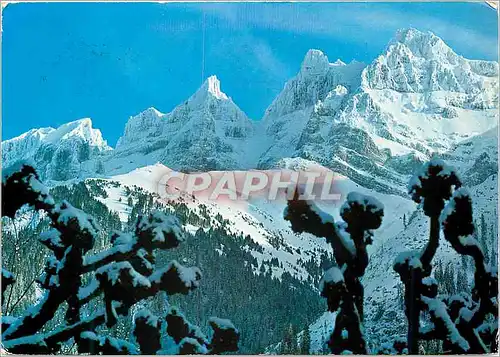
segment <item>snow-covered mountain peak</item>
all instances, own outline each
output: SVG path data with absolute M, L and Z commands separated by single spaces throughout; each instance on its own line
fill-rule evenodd
M 247 159 L 247 155 L 243 154 L 245 140 L 253 135 L 253 123 L 229 97 L 220 90 L 220 82 L 216 76 L 210 76 L 194 94 L 167 114 L 161 113 L 154 108 L 150 108 L 135 116 L 130 118 L 126 125 L 124 134 L 119 140 L 117 146 L 117 155 L 108 160 L 108 172 L 123 173 L 132 169 L 157 162 L 161 162 L 175 169 L 191 171 L 214 169 L 240 168 Z
M 360 83 L 361 73 L 366 64 L 352 60 L 348 65 L 339 59 L 332 63 L 329 62 L 328 57 L 321 51 L 316 49 L 312 49 L 307 52 L 297 75 L 286 83 L 283 90 L 267 109 L 264 117 L 264 121 L 269 123 L 269 119 L 283 116 L 296 111 L 311 108 L 320 100 L 324 100 L 330 91 L 340 85 L 346 88 L 350 91 L 354 91 L 359 87 Z
M 106 141 L 102 137 L 102 135 L 99 129 L 94 129 L 92 126 L 92 122 L 90 118 L 85 118 L 64 124 L 57 128 L 51 131 L 45 136 L 44 141 L 48 143 L 56 144 L 62 140 L 66 140 L 72 137 L 77 137 L 81 138 L 85 141 L 94 146 L 101 147 L 104 149 L 108 149 Z
M 130 117 L 126 124 L 124 131 L 124 135 L 120 137 L 115 148 L 121 149 L 129 144 L 137 143 L 139 139 L 147 137 L 154 133 L 158 135 L 161 130 L 162 122 L 166 116 L 155 108 L 151 107 L 134 116 Z
M 139 114 L 143 116 L 156 117 L 160 117 L 164 115 L 166 115 L 153 107 L 150 107 Z
M 413 28 L 409 28 L 407 29 L 401 29 L 397 31 L 394 39 L 388 45 L 393 45 L 398 43 L 404 45 L 416 56 L 431 59 L 443 56 L 451 55 L 450 60 L 457 56 L 449 46 L 440 38 L 430 31 L 423 32 Z
M 333 63 L 329 62 L 328 56 L 320 50 L 316 49 L 310 49 L 306 54 L 300 68 L 299 76 L 306 77 L 321 75 L 323 75 L 330 69 L 334 70 L 339 67 L 349 66 L 339 58 Z
M 469 60 L 457 54 L 439 37 L 430 32 L 423 32 L 413 29 L 406 29 L 397 31 L 395 38 L 390 41 L 386 51 L 363 71 L 362 80 L 362 87 L 370 89 L 391 89 L 401 93 L 420 93 L 436 91 L 444 91 L 474 95 L 482 93 L 487 96 L 483 107 L 491 107 L 498 91 L 498 62 Z
M 188 101 L 189 105 L 195 107 L 202 106 L 209 102 L 213 100 L 223 101 L 230 100 L 228 96 L 223 92 L 221 91 L 219 79 L 215 75 L 211 75 L 213 76 L 208 77 L 198 90 L 190 97 Z
M 50 127 L 31 130 L 23 135 L 2 142 L 2 166 L 7 167 L 19 160 L 29 158 L 33 160 L 39 172 L 44 180 L 52 180 L 62 181 L 78 177 L 82 174 L 81 163 L 95 158 L 112 149 L 103 138 L 100 130 L 93 128 L 91 119 L 85 118 L 64 124 L 55 129 Z
M 328 58 L 322 51 L 315 49 L 310 49 L 306 54 L 301 66 L 300 73 L 304 75 L 311 75 L 323 73 L 327 70 L 330 64 Z
M 107 150 L 111 149 L 107 144 L 106 140 L 103 139 L 101 131 L 92 127 L 92 122 L 90 118 L 81 119 L 66 123 L 55 129 L 51 127 L 33 129 L 17 137 L 3 141 L 2 143 L 2 147 L 7 146 L 24 141 L 36 141 L 42 144 L 50 144 L 57 145 L 64 141 L 70 140 L 74 138 L 82 140 L 92 146 L 97 147 L 102 150 Z
M 346 66 L 346 63 L 341 60 L 342 59 L 337 59 L 336 61 L 330 64 L 330 65 L 335 66 Z
M 211 75 L 213 76 L 208 77 L 203 86 L 205 88 L 206 86 L 207 91 L 218 99 L 228 99 L 227 95 L 221 91 L 220 86 L 220 82 L 216 75 Z

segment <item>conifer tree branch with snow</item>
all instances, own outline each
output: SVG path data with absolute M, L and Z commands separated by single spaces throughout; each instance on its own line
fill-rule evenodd
M 492 267 L 487 264 L 482 250 L 474 236 L 475 228 L 473 222 L 471 197 L 462 184 L 454 170 L 445 164 L 442 160 L 434 159 L 426 163 L 410 182 L 409 192 L 416 203 L 420 203 L 424 212 L 430 219 L 430 234 L 428 243 L 422 251 L 404 252 L 396 258 L 394 268 L 399 275 L 405 287 L 405 310 L 408 321 L 408 353 L 417 354 L 420 340 L 443 340 L 443 353 L 461 354 L 466 353 L 489 353 L 497 350 L 498 314 L 497 296 L 498 292 L 498 281 L 496 267 Z M 471 293 L 451 296 L 438 296 L 437 282 L 432 275 L 432 260 L 438 247 L 441 227 L 445 238 L 458 254 L 472 256 L 475 267 L 474 281 Z M 421 314 L 424 310 L 429 312 L 431 323 L 427 326 L 421 326 Z
M 323 237 L 331 244 L 337 265 L 326 271 L 320 283 L 321 295 L 327 299 L 328 311 L 337 312 L 334 329 L 328 344 L 333 354 L 351 352 L 357 354 L 367 354 L 367 349 L 362 329 L 364 289 L 360 280 L 364 273 L 368 263 L 367 245 L 372 243 L 373 231 L 381 226 L 383 214 L 383 205 L 375 198 L 355 192 L 349 193 L 346 201 L 341 208 L 340 213 L 344 222 L 335 223 L 333 217 L 324 212 L 313 203 L 298 199 L 298 191 L 293 200 L 288 201 L 288 205 L 284 213 L 284 218 L 291 222 L 292 229 L 297 233 L 306 232 L 319 237 Z
M 2 317 L 2 347 L 9 352 L 26 354 L 43 353 L 58 353 L 65 342 L 73 339 L 80 353 L 103 354 L 116 354 L 207 353 L 216 354 L 238 350 L 239 332 L 230 321 L 213 317 L 209 322 L 213 332 L 210 342 L 197 327 L 192 325 L 175 309 L 162 318 L 157 317 L 147 310 L 141 310 L 134 315 L 134 343 L 101 334 L 104 327 L 112 328 L 120 317 L 127 316 L 135 304 L 163 292 L 169 295 L 186 294 L 200 286 L 201 272 L 197 267 L 185 267 L 174 260 L 161 269 L 155 268 L 155 251 L 174 248 L 184 240 L 180 224 L 177 218 L 158 211 L 139 217 L 133 233 L 117 232 L 112 235 L 112 247 L 94 255 L 87 255 L 94 245 L 99 227 L 94 219 L 65 201 L 57 205 L 46 187 L 41 183 L 35 170 L 27 164 L 20 163 L 4 171 L 2 183 L 2 216 L 13 218 L 22 206 L 27 205 L 38 211 L 44 211 L 51 223 L 51 229 L 41 234 L 38 240 L 53 253 L 46 261 L 44 272 L 37 281 L 45 291 L 40 300 L 20 317 Z M 56 329 L 48 332 L 43 328 L 66 305 L 65 323 Z M 97 301 L 102 297 L 104 307 L 89 316 L 84 316 L 83 309 L 90 301 Z M 2 269 L 2 297 L 7 287 L 15 282 L 13 275 Z M 83 285 L 83 276 L 90 276 L 90 283 Z M 165 340 L 174 341 L 173 345 L 165 346 Z

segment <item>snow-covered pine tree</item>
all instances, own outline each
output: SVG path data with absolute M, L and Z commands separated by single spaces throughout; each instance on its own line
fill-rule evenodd
M 286 326 L 285 333 L 283 339 L 280 344 L 279 354 L 286 354 L 288 355 L 299 354 L 299 348 L 297 342 L 296 330 L 294 325 L 290 323 L 287 327 Z
M 462 266 L 461 268 L 457 270 L 456 287 L 456 289 L 457 293 L 466 292 L 468 289 L 468 280 L 466 270 L 466 268 Z
M 87 255 L 94 245 L 99 229 L 97 222 L 91 217 L 67 202 L 56 203 L 31 166 L 20 163 L 4 171 L 2 179 L 2 216 L 13 218 L 22 206 L 28 205 L 37 211 L 44 212 L 51 221 L 51 229 L 40 235 L 39 241 L 53 253 L 47 260 L 44 272 L 37 281 L 45 291 L 41 299 L 20 316 L 2 316 L 2 348 L 14 354 L 57 353 L 67 341 L 72 340 L 76 343 L 79 353 L 102 354 L 220 353 L 238 350 L 239 332 L 229 320 L 210 318 L 209 324 L 213 331 L 210 342 L 197 327 L 192 325 L 175 309 L 170 309 L 164 318 L 158 318 L 145 309 L 135 312 L 133 337 L 135 343 L 104 335 L 102 331 L 115 325 L 120 316 L 127 316 L 133 306 L 161 292 L 171 295 L 188 293 L 198 287 L 202 275 L 197 267 L 185 267 L 174 260 L 161 269 L 155 268 L 155 250 L 175 248 L 184 240 L 178 218 L 156 211 L 139 217 L 133 232 L 115 232 L 111 239 L 112 247 L 92 256 Z M 64 325 L 46 332 L 45 325 L 66 306 Z M 15 278 L 7 270 L 2 270 L 2 296 L 8 286 L 15 283 Z M 102 296 L 103 309 L 87 314 L 86 304 L 99 300 Z M 90 276 L 90 283 L 83 287 L 82 277 Z
M 452 295 L 456 293 L 457 292 L 456 275 L 455 269 L 453 263 L 449 262 L 447 266 L 445 271 L 443 284 L 445 285 L 445 289 L 444 290 L 447 294 Z
M 498 263 L 498 241 L 494 226 L 492 223 L 490 226 L 490 233 L 491 243 L 490 256 L 489 263 L 492 265 L 497 265 Z
M 299 351 L 301 355 L 307 355 L 310 353 L 311 337 L 310 333 L 309 326 L 306 324 L 304 328 L 300 343 L 300 351 Z
M 464 255 L 461 255 L 461 268 L 462 268 L 464 273 L 466 273 L 468 271 L 468 267 L 467 260 L 468 257 Z
M 481 213 L 480 220 L 480 228 L 481 240 L 484 241 L 488 234 L 487 230 L 487 226 L 485 218 L 484 213 Z
M 498 313 L 497 297 L 498 293 L 498 281 L 496 267 L 487 264 L 479 242 L 474 237 L 475 227 L 473 223 L 472 202 L 467 190 L 463 188 L 457 174 L 441 160 L 432 159 L 410 180 L 409 191 L 415 202 L 422 203 L 423 213 L 430 218 L 430 234 L 428 243 L 422 251 L 404 252 L 396 258 L 394 268 L 399 274 L 405 286 L 405 308 L 409 327 L 407 340 L 409 353 L 418 354 L 419 340 L 441 340 L 444 353 L 460 354 L 467 353 L 489 353 L 497 351 Z M 438 282 L 431 277 L 432 269 L 431 263 L 438 247 L 441 227 L 445 238 L 457 253 L 472 257 L 475 269 L 473 286 L 470 293 L 462 293 L 458 295 L 438 295 Z M 431 324 L 421 327 L 421 311 L 429 311 Z
M 104 174 L 105 172 L 104 164 L 103 164 L 102 160 L 98 159 L 96 162 L 95 167 L 95 172 L 98 174 Z
M 294 198 L 290 200 L 284 214 L 284 218 L 291 222 L 292 229 L 298 233 L 307 232 L 319 237 L 325 237 L 332 247 L 335 260 L 337 265 L 330 268 L 326 271 L 320 283 L 321 295 L 327 299 L 328 311 L 337 312 L 334 329 L 328 343 L 332 353 L 337 354 L 344 353 L 367 354 L 366 344 L 362 331 L 364 290 L 360 279 L 363 275 L 368 264 L 367 245 L 372 243 L 373 230 L 379 228 L 382 222 L 383 212 L 383 205 L 375 198 L 355 192 L 349 193 L 346 201 L 340 209 L 340 214 L 344 222 L 335 223 L 333 217 L 320 209 L 314 203 L 298 199 L 298 192 L 296 192 Z
M 488 227 L 485 220 L 484 213 L 481 214 L 480 225 L 480 233 L 476 233 L 476 236 L 479 236 L 479 240 L 480 246 L 484 254 L 485 260 L 488 264 L 490 257 L 490 252 L 489 254 L 490 246 L 490 232 L 488 231 Z

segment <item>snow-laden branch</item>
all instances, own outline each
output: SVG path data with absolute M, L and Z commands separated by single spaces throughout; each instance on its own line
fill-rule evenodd
M 418 353 L 418 339 L 432 340 L 431 339 L 443 340 L 443 352 L 459 354 L 464 353 L 485 353 L 495 351 L 497 330 L 482 329 L 483 333 L 478 333 L 477 329 L 485 324 L 487 319 L 498 320 L 498 307 L 496 299 L 498 292 L 498 280 L 496 271 L 485 264 L 484 256 L 480 246 L 473 236 L 475 229 L 473 222 L 472 201 L 467 190 L 463 188 L 456 172 L 441 160 L 432 159 L 410 180 L 409 192 L 415 202 L 421 204 L 424 212 L 430 219 L 430 233 L 428 243 L 421 252 L 415 251 L 401 253 L 394 262 L 394 267 L 405 286 L 405 312 L 409 322 L 408 337 L 409 353 Z M 472 256 L 475 265 L 474 284 L 470 294 L 463 296 L 438 296 L 437 281 L 431 277 L 432 269 L 432 260 L 438 248 L 441 227 L 445 238 L 458 254 Z M 431 324 L 420 328 L 421 314 L 424 310 L 430 312 Z
M 19 317 L 2 318 L 2 341 L 4 349 L 13 353 L 57 353 L 64 342 L 74 338 L 80 353 L 127 354 L 153 354 L 160 350 L 160 339 L 164 332 L 175 334 L 171 325 L 165 332 L 160 320 L 144 310 L 135 315 L 135 341 L 140 346 L 109 336 L 100 336 L 96 329 L 101 325 L 114 326 L 119 318 L 128 314 L 132 306 L 161 292 L 171 295 L 176 294 L 186 294 L 200 286 L 201 272 L 197 267 L 184 267 L 175 260 L 159 270 L 155 266 L 155 250 L 175 248 L 184 240 L 180 222 L 176 217 L 156 210 L 139 217 L 134 232 L 115 232 L 111 238 L 113 246 L 90 257 L 86 255 L 93 247 L 98 238 L 99 226 L 93 218 L 65 201 L 57 205 L 48 191 L 41 183 L 32 167 L 20 163 L 13 169 L 4 171 L 2 186 L 2 211 L 4 215 L 12 218 L 22 206 L 29 205 L 38 211 L 44 210 L 50 220 L 51 228 L 39 236 L 38 240 L 52 252 L 45 264 L 44 271 L 37 281 L 45 291 L 39 302 L 28 309 Z M 240 334 L 228 320 L 217 319 L 210 322 L 216 339 L 209 343 L 201 338 L 196 346 L 191 340 L 200 334 L 187 334 L 174 349 L 178 352 L 219 353 L 236 350 Z M 64 325 L 53 331 L 42 333 L 44 327 L 61 309 L 62 303 L 67 303 Z M 104 305 L 102 311 L 88 318 L 81 318 L 81 308 L 103 295 Z M 2 269 L 2 293 L 14 280 L 14 276 Z M 81 278 L 86 274 L 90 274 L 90 282 L 84 287 Z
M 355 353 L 366 354 L 367 350 L 361 327 L 363 319 L 363 297 L 364 291 L 360 279 L 363 275 L 368 264 L 368 256 L 366 246 L 372 243 L 373 230 L 379 228 L 382 222 L 384 207 L 379 201 L 372 197 L 355 192 L 350 192 L 340 210 L 340 214 L 344 222 L 335 223 L 331 215 L 324 212 L 312 202 L 298 200 L 298 193 L 289 201 L 283 217 L 291 223 L 292 229 L 297 233 L 305 232 L 324 238 L 331 244 L 337 265 L 326 271 L 320 283 L 320 294 L 327 299 L 329 311 L 337 312 L 334 330 L 330 338 L 329 345 L 332 353 L 337 354 L 349 351 Z

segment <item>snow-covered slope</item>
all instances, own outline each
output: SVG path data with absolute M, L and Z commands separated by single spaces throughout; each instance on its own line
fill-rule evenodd
M 262 248 L 251 252 L 260 264 L 270 262 L 273 258 L 278 260 L 279 264 L 270 268 L 274 276 L 279 278 L 283 272 L 287 272 L 296 278 L 307 281 L 310 277 L 303 263 L 312 261 L 319 265 L 321 254 L 329 251 L 328 246 L 324 240 L 307 234 L 298 235 L 293 232 L 288 223 L 282 217 L 286 201 L 272 201 L 262 198 L 255 198 L 247 202 L 213 201 L 199 197 L 183 194 L 177 202 L 183 202 L 194 214 L 202 209 L 214 218 L 214 224 L 221 219 L 230 221 L 228 233 L 248 236 Z M 172 169 L 160 164 L 139 168 L 127 174 L 114 176 L 104 180 L 110 182 L 105 189 L 107 193 L 106 198 L 98 198 L 111 209 L 119 213 L 121 221 L 126 222 L 130 213 L 130 208 L 127 204 L 126 188 L 139 187 L 153 194 L 161 201 L 159 194 L 161 178 Z M 412 211 L 414 205 L 410 200 L 397 196 L 373 192 L 354 183 L 346 177 L 340 176 L 336 179 L 336 188 L 342 197 L 342 201 L 349 191 L 357 191 L 373 195 L 385 204 L 387 215 L 393 219 L 385 221 L 378 231 L 382 238 L 369 249 L 375 250 L 387 239 L 403 229 L 403 215 Z M 337 219 L 340 219 L 339 210 L 341 202 L 334 204 L 319 204 Z M 310 164 L 315 165 L 314 169 L 328 170 L 309 162 L 303 161 L 299 163 L 306 170 Z M 191 226 L 185 227 L 188 231 L 195 232 L 200 227 Z
M 317 253 L 326 251 L 326 244 L 311 235 L 305 238 L 296 236 L 280 218 L 284 207 L 283 202 L 274 207 L 273 203 L 257 201 L 243 204 L 233 204 L 229 202 L 219 202 L 202 199 L 191 195 L 184 194 L 175 202 L 185 204 L 188 210 L 194 214 L 200 213 L 201 209 L 212 218 L 214 225 L 220 224 L 220 220 L 229 220 L 228 233 L 251 237 L 250 238 L 262 248 L 251 252 L 261 266 L 263 262 L 268 265 L 272 258 L 277 258 L 281 265 L 271 267 L 272 275 L 278 278 L 286 271 L 300 280 L 307 280 L 309 275 L 305 267 L 300 264 L 300 260 L 305 261 L 312 260 L 319 265 L 319 257 Z M 139 187 L 154 195 L 158 201 L 169 205 L 169 201 L 162 200 L 158 194 L 160 178 L 171 169 L 161 164 L 157 164 L 134 170 L 127 174 L 114 176 L 106 180 L 110 184 L 105 186 L 106 198 L 98 198 L 111 209 L 119 213 L 121 221 L 126 222 L 130 213 L 130 208 L 127 204 L 127 188 Z M 188 232 L 194 233 L 202 227 L 191 225 L 184 227 Z
M 489 177 L 498 173 L 498 127 L 497 127 L 459 143 L 454 146 L 451 152 L 443 156 L 450 164 L 460 168 L 461 175 L 462 179 L 467 186 L 473 186 L 482 183 Z

